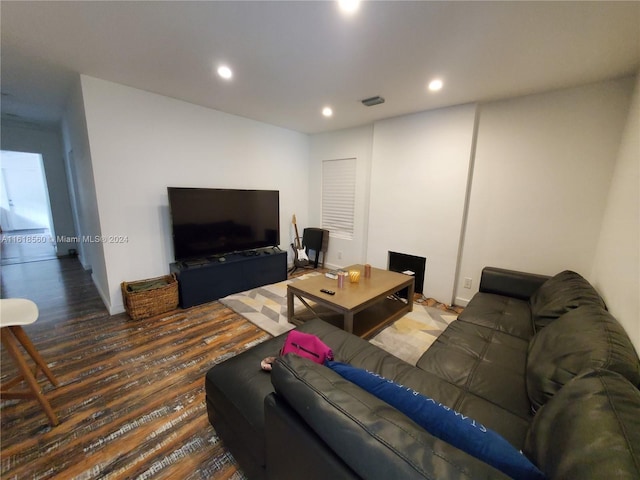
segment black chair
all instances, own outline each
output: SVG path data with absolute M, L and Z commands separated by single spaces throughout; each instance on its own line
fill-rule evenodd
M 317 228 L 310 227 L 303 229 L 302 246 L 310 260 L 307 262 L 294 261 L 294 265 L 288 273 L 294 273 L 298 268 L 313 269 L 319 268 L 318 267 L 321 252 L 322 254 L 322 260 L 321 267 L 324 268 L 324 263 L 329 241 L 329 230 Z M 309 256 L 309 251 L 313 251 L 315 254 L 313 261 Z

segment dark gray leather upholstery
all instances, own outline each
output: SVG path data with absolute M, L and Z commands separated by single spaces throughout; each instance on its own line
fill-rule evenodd
M 488 465 L 434 437 L 397 410 L 350 382 L 331 370 L 301 357 L 290 354 L 278 360 L 272 373 L 272 378 L 276 391 L 324 441 L 332 450 L 362 478 L 407 479 L 458 478 L 462 479 L 479 478 L 508 478 Z
M 459 316 L 458 320 L 464 321 L 468 323 L 484 326 L 493 330 L 501 331 L 510 335 L 518 337 L 526 341 L 530 340 L 534 333 L 530 308 L 528 302 L 526 301 L 502 295 L 479 292 L 473 297 L 472 301 Z
M 272 393 L 265 398 L 265 427 L 269 434 L 266 446 L 266 459 L 269 466 L 267 474 L 270 480 L 279 480 L 290 478 L 292 472 L 305 472 L 304 480 L 355 480 L 360 478 L 312 429 L 308 427 L 304 419 L 297 414 L 283 397 Z
M 531 410 L 525 383 L 526 361 L 528 342 L 518 337 L 504 333 L 498 329 L 492 329 L 461 321 L 455 321 L 442 333 L 438 339 L 418 361 L 417 366 L 424 371 L 432 373 L 441 381 L 443 380 L 456 386 L 458 390 L 457 398 L 442 399 L 441 402 L 491 427 L 520 449 L 523 444 L 527 429 L 531 420 Z
M 530 298 L 530 302 L 534 327 L 538 331 L 542 328 L 569 311 L 582 305 L 592 304 L 606 309 L 606 305 L 600 296 L 587 280 L 577 273 L 567 270 L 556 275 L 543 284 Z
M 640 363 L 629 338 L 624 330 L 614 317 L 601 307 L 594 304 L 586 304 L 578 307 L 567 312 L 542 329 L 533 339 L 530 344 L 527 371 L 527 389 L 533 408 L 537 409 L 558 392 L 565 384 L 584 370 L 602 368 L 620 373 L 635 385 L 640 385 Z
M 631 480 L 640 478 L 640 391 L 625 378 L 617 373 L 605 370 L 588 370 L 569 382 L 541 408 L 534 419 L 523 451 L 551 478 Z
M 284 337 L 278 337 L 258 345 L 210 369 L 206 375 L 205 386 L 208 417 L 210 422 L 224 441 L 226 446 L 238 461 L 249 478 L 266 478 L 264 470 L 265 463 L 264 398 L 273 391 L 270 375 L 260 369 L 260 362 L 264 357 L 276 355 L 284 342 Z
M 360 338 L 319 320 L 308 321 L 298 329 L 319 336 L 333 350 L 336 360 L 371 370 L 447 405 L 502 435 L 541 468 L 549 478 L 637 478 L 640 459 L 638 384 L 640 379 L 640 361 L 625 331 L 607 311 L 604 303 L 587 281 L 574 272 L 564 272 L 552 278 L 488 267 L 483 270 L 482 289 L 413 367 Z M 438 440 L 386 404 L 338 377 L 330 370 L 295 357 L 277 361 L 272 374 L 260 371 L 260 359 L 277 354 L 285 338 L 281 335 L 212 368 L 206 375 L 207 410 L 212 424 L 249 477 L 274 480 L 335 478 L 340 479 L 435 478 L 504 478 L 500 472 Z M 592 462 L 605 455 L 610 474 Z
M 528 300 L 550 277 L 547 276 L 504 269 L 493 267 L 485 267 L 482 271 L 481 279 L 479 287 L 479 292 L 500 295 L 521 300 Z

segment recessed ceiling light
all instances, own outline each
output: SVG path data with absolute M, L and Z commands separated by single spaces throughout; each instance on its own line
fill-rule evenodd
M 333 115 L 333 111 L 332 108 L 327 106 L 328 107 L 324 107 L 322 111 L 323 116 L 327 117 L 331 117 Z
M 343 13 L 351 15 L 355 13 L 359 8 L 360 4 L 360 0 L 338 0 L 338 4 L 340 9 Z
M 231 70 L 228 66 L 224 65 L 221 65 L 217 70 L 218 75 L 222 78 L 225 79 L 231 79 L 233 75 L 232 71 Z
M 438 79 L 434 79 L 429 83 L 428 88 L 431 91 L 438 91 L 442 89 L 443 85 L 443 84 L 442 80 Z

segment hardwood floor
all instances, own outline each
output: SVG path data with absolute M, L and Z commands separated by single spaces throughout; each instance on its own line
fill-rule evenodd
M 1 409 L 1 478 L 6 479 L 84 479 L 101 478 L 180 479 L 203 478 L 238 479 L 245 478 L 207 420 L 204 398 L 204 375 L 211 366 L 269 338 L 268 334 L 217 302 L 134 322 L 125 314 L 109 316 L 87 272 L 83 270 L 77 259 L 62 259 L 3 266 L 1 273 L 2 298 L 23 297 L 34 300 L 40 309 L 40 320 L 24 329 L 61 383 L 56 389 L 40 374 L 39 381 L 61 424 L 51 428 L 44 413 L 33 400 L 3 401 Z M 11 361 L 3 349 L 1 379 L 3 383 L 16 373 Z

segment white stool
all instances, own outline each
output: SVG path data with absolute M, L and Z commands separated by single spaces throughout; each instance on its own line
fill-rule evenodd
M 1 341 L 14 361 L 21 375 L 0 386 L 0 398 L 12 399 L 17 398 L 36 398 L 44 410 L 52 425 L 57 426 L 59 422 L 48 401 L 42 393 L 36 379 L 39 367 L 53 385 L 57 386 L 58 382 L 24 331 L 22 326 L 32 324 L 38 319 L 39 311 L 35 303 L 28 299 L 0 299 L 0 325 Z M 17 343 L 20 343 L 36 364 L 33 373 L 29 367 L 25 358 L 20 351 Z M 9 390 L 24 380 L 30 390 L 9 392 Z

